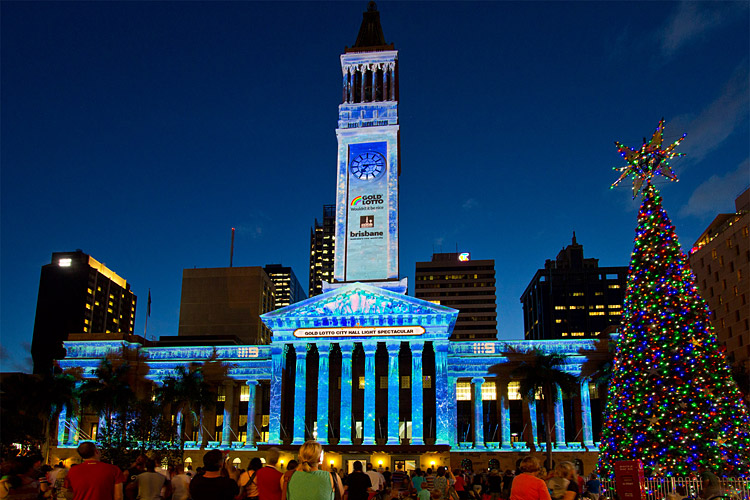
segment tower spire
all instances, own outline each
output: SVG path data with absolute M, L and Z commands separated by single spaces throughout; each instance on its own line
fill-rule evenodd
M 363 20 L 355 43 L 353 47 L 346 51 L 379 50 L 393 50 L 393 44 L 387 44 L 384 35 L 380 21 L 380 14 L 378 10 L 375 1 L 370 1 L 368 5 L 367 11 L 363 13 Z

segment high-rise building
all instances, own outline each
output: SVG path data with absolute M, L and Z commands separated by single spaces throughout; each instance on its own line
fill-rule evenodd
M 743 364 L 750 370 L 750 307 L 748 303 L 750 296 L 750 241 L 749 233 L 750 219 L 750 189 L 746 189 L 735 201 L 735 213 L 719 214 L 709 225 L 695 243 L 690 253 L 690 265 L 696 277 L 696 282 L 711 311 L 712 323 L 718 338 L 726 347 L 729 360 L 733 364 Z
M 262 267 L 230 267 L 219 268 L 183 269 L 183 276 L 178 333 L 178 337 L 197 336 L 236 336 L 245 344 L 269 344 L 272 332 L 260 321 L 260 315 L 274 310 L 273 283 Z
M 323 282 L 332 282 L 333 278 L 335 243 L 335 232 L 336 214 L 335 205 L 324 205 L 322 223 L 315 219 L 314 227 L 311 231 L 310 246 L 309 295 L 311 297 L 323 293 Z
M 620 324 L 623 306 L 628 267 L 599 267 L 597 258 L 584 258 L 583 246 L 578 244 L 574 232 L 572 243 L 560 251 L 555 260 L 546 260 L 544 268 L 537 271 L 521 297 L 524 314 L 524 334 L 526 340 L 560 339 L 573 337 L 596 338 L 606 329 Z
M 281 264 L 269 264 L 264 267 L 264 269 L 274 285 L 274 308 L 277 309 L 303 300 L 307 297 L 291 267 L 282 266 Z
M 473 340 L 482 339 L 495 340 L 497 335 L 495 264 L 494 260 L 471 260 L 470 253 L 434 253 L 430 262 L 417 262 L 415 274 L 415 297 L 459 310 L 457 321 L 450 340 Z
M 114 333 L 133 334 L 135 320 L 136 298 L 126 280 L 81 250 L 53 253 L 51 263 L 42 267 L 31 351 L 34 364 L 34 373 L 44 373 L 51 370 L 53 360 L 63 357 L 62 343 L 70 333 Z

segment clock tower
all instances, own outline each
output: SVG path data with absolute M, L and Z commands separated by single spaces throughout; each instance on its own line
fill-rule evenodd
M 324 288 L 335 288 L 338 283 L 367 282 L 393 291 L 406 292 L 406 279 L 399 281 L 398 208 L 398 185 L 400 169 L 398 103 L 398 53 L 392 44 L 386 44 L 375 2 L 371 1 L 365 14 L 355 44 L 341 55 L 343 94 L 336 133 L 338 145 L 337 167 L 336 240 L 334 266 L 334 284 L 324 284 Z

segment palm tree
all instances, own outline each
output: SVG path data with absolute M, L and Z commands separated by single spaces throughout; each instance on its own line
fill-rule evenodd
M 565 393 L 570 393 L 577 389 L 579 378 L 565 371 L 566 359 L 562 354 L 544 352 L 537 348 L 529 350 L 519 350 L 508 346 L 504 355 L 516 365 L 511 372 L 511 378 L 519 380 L 521 394 L 533 401 L 537 394 L 541 393 L 542 414 L 544 419 L 546 446 L 547 465 L 551 468 L 552 464 L 552 438 L 551 433 L 554 420 L 554 406 L 558 399 L 557 386 Z
M 184 418 L 189 418 L 193 424 L 203 425 L 199 418 L 203 410 L 213 408 L 216 403 L 216 393 L 211 383 L 207 381 L 204 372 L 204 365 L 199 363 L 192 363 L 187 366 L 176 366 L 175 371 L 175 376 L 169 376 L 164 379 L 162 386 L 156 390 L 157 403 L 162 404 L 169 414 L 178 415 L 182 414 Z M 179 437 L 180 450 L 184 450 L 185 434 L 180 427 L 180 422 L 176 418 L 175 423 Z
M 42 451 L 46 461 L 49 454 L 50 432 L 53 427 L 51 423 L 57 420 L 63 409 L 68 415 L 78 411 L 80 394 L 79 386 L 82 378 L 82 368 L 70 368 L 62 371 L 58 369 L 53 375 L 45 375 L 42 380 L 43 391 L 34 391 L 35 395 L 41 398 L 43 406 L 40 413 L 44 426 L 44 443 Z

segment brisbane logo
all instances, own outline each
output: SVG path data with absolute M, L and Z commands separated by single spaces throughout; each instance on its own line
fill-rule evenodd
M 355 197 L 351 202 L 350 206 L 355 207 L 355 206 L 372 205 L 380 205 L 384 204 L 383 195 L 378 194 L 376 195 L 363 195 Z

